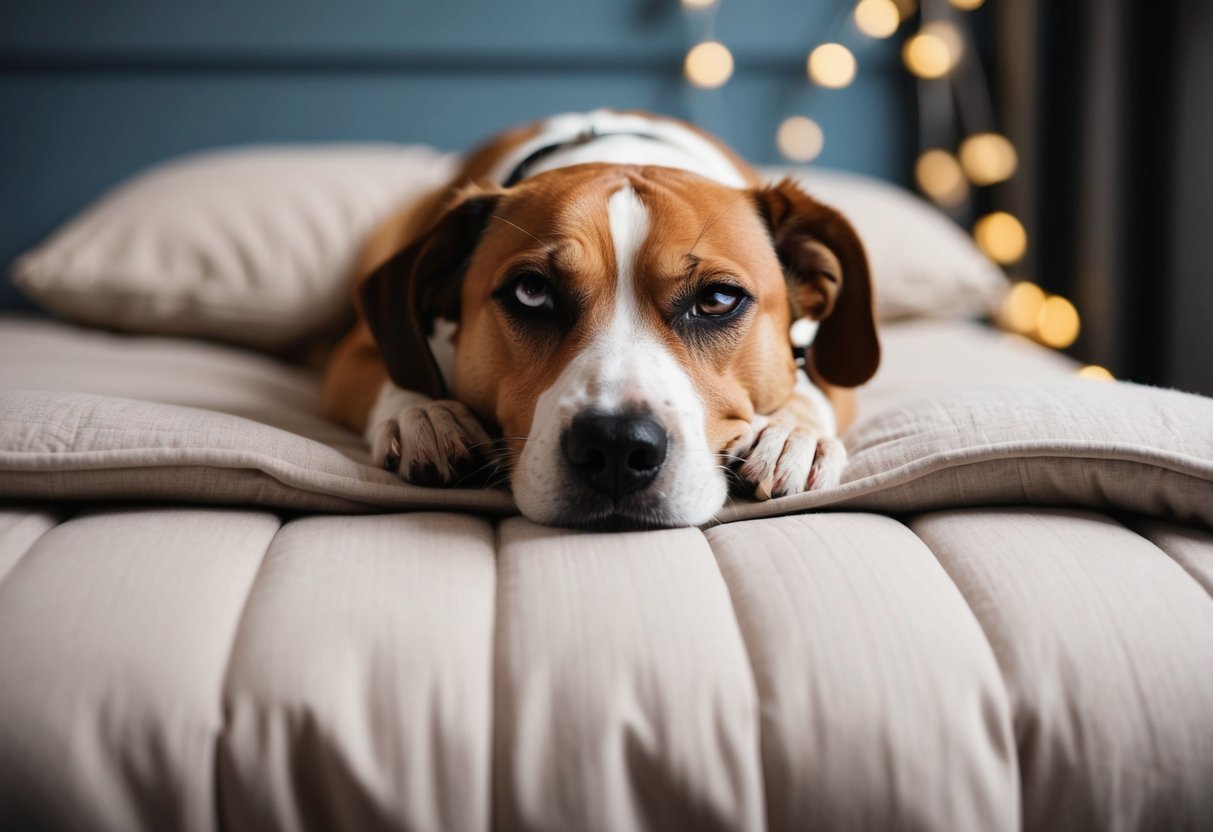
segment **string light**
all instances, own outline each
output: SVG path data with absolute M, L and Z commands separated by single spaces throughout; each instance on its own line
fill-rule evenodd
M 1000 134 L 989 132 L 972 135 L 964 140 L 959 149 L 959 159 L 965 174 L 974 185 L 987 186 L 1006 180 L 1014 174 L 1018 161 L 1017 154 L 1011 142 Z
M 907 40 L 902 51 L 903 60 L 909 70 L 917 76 L 926 79 L 934 79 L 941 78 L 953 69 L 959 61 L 963 50 L 963 40 L 955 26 L 949 21 L 933 21 L 922 26 L 917 34 Z
M 688 81 L 698 87 L 708 89 L 718 88 L 728 81 L 732 74 L 734 65 L 733 58 L 727 47 L 717 41 L 704 41 L 693 47 L 687 54 L 684 66 L 685 75 Z
M 915 165 L 915 178 L 921 190 L 938 204 L 948 206 L 957 205 L 965 199 L 968 189 L 959 163 L 951 153 L 941 149 L 931 149 L 921 155 Z
M 1005 181 L 1015 175 L 1019 159 L 1014 145 L 1002 134 L 987 131 L 970 135 L 962 141 L 954 154 L 943 148 L 926 149 L 915 162 L 914 176 L 920 190 L 939 205 L 956 206 L 965 202 L 971 185 L 984 188 Z M 1066 349 L 1076 342 L 1081 328 L 1079 313 L 1065 297 L 1048 294 L 1031 282 L 1019 281 L 1010 289 L 997 315 L 999 323 L 1009 331 L 1056 349 Z M 946 19 L 927 22 L 902 45 L 902 60 L 911 73 L 922 79 L 942 79 L 958 67 L 964 57 L 965 39 L 955 22 Z M 1005 266 L 1019 262 L 1027 251 L 1026 229 L 1013 214 L 996 210 L 979 218 L 973 225 L 973 240 L 990 259 Z M 841 43 L 830 42 L 813 49 L 805 63 L 809 79 L 821 87 L 842 88 L 854 82 L 858 65 L 852 52 Z M 917 8 L 916 0 L 858 0 L 853 10 L 854 23 L 861 33 L 873 38 L 889 38 Z M 823 151 L 823 129 L 812 119 L 800 115 L 786 118 L 777 129 L 776 143 L 783 156 L 793 162 L 809 162 Z M 732 74 L 733 58 L 724 45 L 710 41 L 698 45 L 687 54 L 686 75 L 696 86 L 713 87 L 724 84 Z M 1108 369 L 1090 364 L 1075 373 L 1084 378 L 1114 380 Z M 984 0 L 950 0 L 951 6 L 964 12 L 982 7 Z M 685 9 L 713 6 L 719 0 L 681 0 Z
M 821 86 L 831 88 L 844 88 L 852 82 L 856 73 L 856 62 L 852 53 L 840 43 L 827 43 L 819 46 L 810 53 L 807 63 L 808 77 Z
M 1035 336 L 1045 345 L 1058 349 L 1063 349 L 1072 345 L 1077 338 L 1080 330 L 1080 321 L 1077 311 L 1071 302 L 1061 296 L 1048 296 L 1041 306 L 1036 324 Z
M 1004 265 L 1014 263 L 1021 259 L 1026 250 L 1027 242 L 1026 233 L 1021 223 L 1012 215 L 1003 211 L 996 211 L 980 218 L 974 225 L 973 235 L 979 247 L 989 257 L 996 262 Z
M 779 151 L 789 160 L 799 162 L 809 162 L 820 154 L 824 144 L 823 131 L 815 121 L 803 116 L 793 116 L 785 120 L 778 129 L 776 138 Z
M 870 37 L 877 38 L 886 38 L 895 33 L 901 22 L 901 15 L 896 4 L 890 0 L 861 0 L 855 8 L 853 15 L 856 26 L 861 32 Z
M 1079 377 L 1098 381 L 1109 382 L 1115 381 L 1115 377 L 1110 371 L 1103 367 L 1098 365 L 1086 365 L 1075 372 L 1075 375 Z
M 1013 332 L 1026 335 L 1031 333 L 1035 330 L 1046 295 L 1037 285 L 1026 281 L 1016 282 L 1005 297 L 999 312 L 999 319 L 1003 327 Z

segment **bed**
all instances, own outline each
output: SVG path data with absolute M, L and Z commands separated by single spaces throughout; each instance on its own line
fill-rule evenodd
M 972 319 L 993 301 L 993 273 L 968 250 L 944 257 L 940 221 L 902 214 L 909 198 L 849 177 L 809 173 L 810 186 L 864 216 L 883 305 L 884 365 L 859 398 L 860 419 L 844 437 L 852 459 L 840 487 L 763 503 L 734 500 L 707 527 L 605 535 L 539 527 L 516 515 L 507 490 L 415 488 L 370 465 L 360 438 L 319 417 L 319 377 L 298 337 L 341 325 L 315 316 L 318 302 L 343 292 L 295 268 L 291 292 L 256 257 L 276 245 L 237 238 L 253 221 L 206 230 L 208 198 L 226 206 L 249 181 L 246 155 L 193 159 L 112 193 L 18 265 L 17 282 L 61 317 L 6 315 L 0 329 L 0 827 L 30 829 L 1210 829 L 1213 814 L 1213 401 L 1179 392 L 1077 378 L 1073 360 Z M 368 221 L 452 163 L 427 149 L 344 148 L 340 186 L 371 197 L 318 225 L 307 206 L 348 205 L 312 181 L 293 203 L 301 215 L 273 233 L 322 228 L 345 242 L 313 251 L 335 275 Z M 166 176 L 215 186 L 175 214 L 160 201 Z M 278 176 L 294 182 L 319 163 L 286 153 Z M 131 249 L 131 227 L 158 230 L 175 243 Z M 180 269 L 181 252 L 211 264 L 234 252 L 238 269 Z M 350 177 L 350 154 L 395 176 Z

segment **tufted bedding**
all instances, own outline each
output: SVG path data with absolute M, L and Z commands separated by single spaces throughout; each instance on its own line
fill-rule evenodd
M 885 366 L 860 399 L 861 419 L 846 438 L 854 462 L 838 490 L 763 504 L 734 503 L 710 527 L 610 535 L 543 529 L 514 515 L 507 493 L 413 489 L 368 466 L 357 438 L 317 417 L 317 376 L 239 350 L 179 339 L 116 336 L 44 321 L 0 322 L 0 780 L 0 829 L 200 829 L 1210 829 L 1213 812 L 1213 408 L 1197 396 L 1074 379 L 1067 359 L 969 323 L 917 321 L 885 328 Z

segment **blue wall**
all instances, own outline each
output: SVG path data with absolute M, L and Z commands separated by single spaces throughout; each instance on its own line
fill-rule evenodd
M 855 32 L 847 16 L 852 3 L 792 0 L 721 0 L 716 16 L 684 16 L 675 0 L 446 0 L 348 0 L 340 3 L 315 0 L 216 0 L 191 4 L 158 0 L 42 0 L 0 4 L 0 269 L 101 192 L 151 163 L 192 150 L 235 143 L 376 140 L 428 143 L 461 150 L 503 126 L 557 112 L 606 106 L 655 110 L 688 118 L 719 134 L 753 161 L 778 161 L 773 135 L 781 119 L 798 111 L 822 123 L 827 141 L 819 163 L 901 179 L 909 149 L 912 88 L 896 67 L 896 44 L 868 41 Z M 733 50 L 738 68 L 731 82 L 719 91 L 690 90 L 681 79 L 681 59 L 690 43 L 712 32 Z M 811 90 L 804 77 L 806 50 L 828 37 L 852 44 L 861 62 L 857 81 L 845 91 Z M 14 291 L 0 283 L 0 306 L 14 303 Z

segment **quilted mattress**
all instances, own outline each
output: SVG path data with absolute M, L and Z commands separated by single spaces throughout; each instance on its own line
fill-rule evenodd
M 316 376 L 234 351 L 193 342 L 108 336 L 45 322 L 0 323 L 4 502 L 0 515 L 0 828 L 132 830 L 409 829 L 1208 829 L 1213 827 L 1213 543 L 1207 403 L 1176 394 L 1150 401 L 1159 447 L 1124 440 L 1097 477 L 1088 447 L 1080 468 L 1034 468 L 1003 447 L 994 467 L 1002 490 L 974 492 L 961 474 L 902 482 L 879 514 L 841 498 L 814 514 L 795 504 L 756 520 L 744 504 L 708 528 L 602 535 L 546 529 L 512 515 L 507 497 L 491 495 L 454 511 L 383 512 L 366 490 L 345 492 L 347 511 L 315 511 L 249 457 L 249 496 L 222 506 L 220 487 L 186 503 L 160 482 L 140 500 L 137 478 L 163 476 L 153 464 L 94 475 L 93 490 L 112 477 L 114 493 L 74 491 L 82 460 L 57 468 L 47 459 L 117 449 L 128 439 L 113 401 L 213 410 L 317 443 L 360 465 L 357 439 L 316 419 Z M 886 331 L 886 367 L 860 403 L 876 442 L 909 432 L 911 408 L 956 395 L 993 376 L 1057 399 L 1073 368 L 1057 356 L 962 323 L 911 323 Z M 33 403 L 72 405 L 72 423 L 35 432 Z M 219 469 L 177 466 L 172 475 L 204 488 Z

